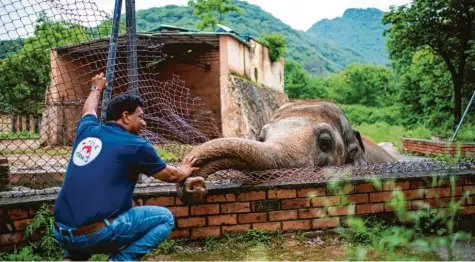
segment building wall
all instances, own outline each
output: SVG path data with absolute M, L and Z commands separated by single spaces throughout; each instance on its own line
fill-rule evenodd
M 222 120 L 221 117 L 220 86 L 220 79 L 219 77 L 220 71 L 219 50 L 217 50 L 208 52 L 202 56 L 202 61 L 196 65 L 204 66 L 203 62 L 206 62 L 206 57 L 209 57 L 210 66 L 209 70 L 198 66 L 181 62 L 175 62 L 171 61 L 155 67 L 156 75 L 156 79 L 159 81 L 167 81 L 172 80 L 174 76 L 178 76 L 181 81 L 184 81 L 184 86 L 190 90 L 191 98 L 198 98 L 204 102 L 207 109 L 210 110 L 216 121 L 216 123 L 221 131 Z
M 247 45 L 238 40 L 233 37 L 224 35 L 225 36 L 220 36 L 220 47 L 222 66 L 221 71 L 221 75 L 237 74 L 257 83 L 279 91 L 284 91 L 284 62 L 283 58 L 271 63 L 268 53 L 268 48 L 251 39 Z

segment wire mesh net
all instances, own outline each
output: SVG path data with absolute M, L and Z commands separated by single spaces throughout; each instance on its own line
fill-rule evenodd
M 89 92 L 92 77 L 101 72 L 106 72 L 112 26 L 112 17 L 101 9 L 91 0 L 0 0 L 0 189 L 2 197 L 58 193 L 68 164 L 77 126 L 82 114 L 82 108 Z M 201 77 L 197 72 L 215 70 L 219 78 L 219 38 L 215 35 L 137 33 L 135 47 L 137 64 L 127 56 L 130 52 L 125 24 L 122 20 L 119 28 L 114 79 L 112 83 L 112 97 L 136 90 L 146 103 L 144 108 L 147 126 L 142 136 L 150 141 L 164 160 L 173 165 L 180 161 L 194 146 L 222 136 L 220 129 L 219 90 L 200 90 L 192 85 L 192 80 Z M 317 182 L 339 174 L 357 177 L 376 175 L 381 176 L 399 173 L 412 174 L 416 172 L 461 170 L 467 167 L 450 167 L 442 162 L 417 162 L 359 167 L 338 167 L 252 171 L 223 170 L 212 175 L 208 180 L 229 181 L 251 185 L 266 183 L 305 182 Z M 142 177 L 138 183 L 152 185 L 160 181 Z M 98 108 L 99 118 L 102 108 L 101 103 Z M 133 75 L 135 65 L 138 75 Z M 182 66 L 189 66 L 183 71 Z
M 0 140 L 0 154 L 8 165 L 9 173 L 3 185 L 20 186 L 39 189 L 54 186 L 60 186 L 69 160 L 77 126 L 82 114 L 82 108 L 89 93 L 92 76 L 106 71 L 112 25 L 111 16 L 98 8 L 94 1 L 86 0 L 0 0 L 1 25 L 0 30 Z M 216 117 L 204 100 L 192 92 L 180 75 L 175 74 L 170 65 L 184 64 L 204 70 L 219 58 L 217 39 L 202 40 L 189 36 L 178 38 L 143 33 L 136 36 L 137 65 L 128 57 L 130 53 L 124 20 L 120 23 L 111 98 L 131 91 L 131 86 L 138 87 L 138 93 L 145 102 L 144 110 L 147 126 L 142 135 L 154 145 L 163 159 L 172 164 L 182 159 L 192 146 L 221 136 Z M 135 65 L 138 70 L 138 76 L 131 78 L 133 71 Z M 97 111 L 100 118 L 102 101 Z

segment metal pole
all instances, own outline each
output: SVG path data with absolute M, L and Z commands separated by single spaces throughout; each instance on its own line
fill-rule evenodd
M 139 95 L 138 90 L 138 71 L 137 56 L 136 33 L 136 29 L 135 6 L 135 0 L 126 0 L 126 23 L 127 33 L 128 51 L 127 55 L 128 67 L 129 94 L 130 93 L 137 96 Z
M 112 32 L 110 40 L 107 65 L 106 74 L 107 87 L 104 91 L 102 108 L 101 115 L 101 121 L 103 124 L 106 120 L 106 110 L 109 102 L 111 98 L 112 88 L 112 84 L 114 76 L 115 67 L 116 61 L 116 56 L 118 37 L 119 30 L 120 16 L 122 4 L 122 0 L 115 0 L 115 5 L 113 17 Z
M 474 91 L 471 98 L 463 115 L 460 121 L 452 138 L 450 142 L 452 142 L 454 141 L 457 134 L 463 122 L 465 117 L 468 112 L 469 108 L 470 108 L 475 96 L 475 91 Z

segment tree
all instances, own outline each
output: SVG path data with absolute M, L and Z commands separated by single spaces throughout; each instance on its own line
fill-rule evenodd
M 471 45 L 475 37 L 473 24 L 475 23 L 475 1 L 471 0 L 415 0 L 409 5 L 391 8 L 390 12 L 386 13 L 383 19 L 383 24 L 390 24 L 390 27 L 383 33 L 388 36 L 387 44 L 394 67 L 400 72 L 410 66 L 399 61 L 406 60 L 416 52 L 424 49 L 428 47 L 443 60 L 451 76 L 452 85 L 454 97 L 454 108 L 453 112 L 454 120 L 453 128 L 460 122 L 462 106 L 462 90 L 466 82 L 466 74 L 469 62 Z
M 242 14 L 242 10 L 232 4 L 231 5 L 231 0 L 191 0 L 187 3 L 190 7 L 194 8 L 193 13 L 195 15 L 200 16 L 200 23 L 196 26 L 201 30 L 203 30 L 209 26 L 214 30 L 216 24 L 223 24 L 224 15 L 229 12 L 234 12 Z
M 346 104 L 358 104 L 375 107 L 378 106 L 386 106 L 394 104 L 396 99 L 392 73 L 390 69 L 384 66 L 369 65 L 351 64 L 344 71 L 333 77 L 340 78 L 341 79 L 331 79 L 328 83 L 328 87 L 330 91 L 330 95 L 332 99 L 338 102 Z
M 7 112 L 17 114 L 36 114 L 40 113 L 42 104 L 44 100 L 45 90 L 50 83 L 50 49 L 59 47 L 65 45 L 79 42 L 88 39 L 85 28 L 79 25 L 67 22 L 57 22 L 48 20 L 44 14 L 40 14 L 35 28 L 35 32 L 33 36 L 24 40 L 24 44 L 23 49 L 19 50 L 16 54 L 10 54 L 0 62 L 0 87 L 1 109 Z
M 327 91 L 324 85 L 324 81 L 321 79 L 312 79 L 304 69 L 302 69 L 298 63 L 293 61 L 286 61 L 284 68 L 284 89 L 288 96 L 292 99 L 297 99 L 326 98 L 328 95 Z
M 263 44 L 268 47 L 270 60 L 273 62 L 277 61 L 280 57 L 284 57 L 286 54 L 287 48 L 286 50 L 287 41 L 284 36 L 278 33 L 273 33 L 275 34 L 265 34 L 264 36 L 264 40 L 262 40 Z

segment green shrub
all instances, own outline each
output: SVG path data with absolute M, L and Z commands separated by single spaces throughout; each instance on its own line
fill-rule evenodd
M 393 125 L 397 125 L 401 124 L 401 120 L 399 106 L 381 107 L 382 108 L 374 107 L 369 107 L 361 105 L 350 105 L 340 104 L 339 105 L 345 113 L 349 121 L 353 125 L 359 125 L 364 123 L 368 124 L 372 124 L 380 122 L 384 122 Z

